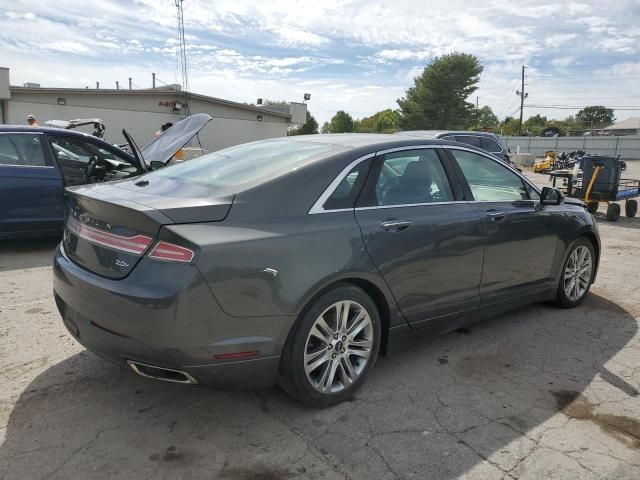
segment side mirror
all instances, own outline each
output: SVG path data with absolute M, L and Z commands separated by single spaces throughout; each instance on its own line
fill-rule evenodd
M 166 167 L 165 166 L 165 163 L 160 161 L 151 161 L 150 164 L 150 168 L 151 170 L 155 170 Z
M 563 202 L 564 198 L 563 193 L 559 190 L 555 188 L 547 187 L 543 187 L 540 197 L 540 203 L 543 205 L 559 205 Z

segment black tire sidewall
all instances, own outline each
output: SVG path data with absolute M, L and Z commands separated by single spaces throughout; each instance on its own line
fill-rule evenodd
M 364 382 L 370 370 L 376 362 L 379 350 L 381 337 L 381 322 L 378 310 L 370 296 L 357 286 L 346 284 L 340 284 L 319 296 L 300 316 L 290 335 L 284 348 L 281 372 L 281 385 L 286 391 L 305 404 L 315 407 L 323 408 L 340 403 L 351 398 Z M 324 394 L 316 390 L 308 381 L 304 367 L 304 357 L 307 337 L 309 332 L 318 316 L 332 304 L 345 300 L 355 301 L 364 307 L 370 315 L 374 331 L 374 335 L 372 353 L 366 366 L 358 378 L 352 385 L 337 393 Z
M 620 216 L 621 209 L 619 204 L 613 203 L 612 203 L 608 206 L 606 216 L 607 220 L 612 221 L 616 221 Z
M 574 308 L 581 304 L 587 296 L 590 290 L 592 280 L 595 272 L 596 262 L 595 250 L 592 243 L 587 239 L 582 237 L 573 243 L 567 251 L 566 257 L 562 265 L 558 287 L 556 301 L 557 304 L 565 308 Z M 568 298 L 564 289 L 564 277 L 569 259 L 574 250 L 580 246 L 584 246 L 588 248 L 591 255 L 592 265 L 591 275 L 587 289 L 583 295 L 577 300 L 573 301 Z
M 637 201 L 635 200 L 628 200 L 625 205 L 625 215 L 629 218 L 635 217 L 635 216 L 637 212 Z

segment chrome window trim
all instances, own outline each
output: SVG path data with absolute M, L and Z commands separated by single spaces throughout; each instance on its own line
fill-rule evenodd
M 355 166 L 368 159 L 380 155 L 409 150 L 434 149 L 444 149 L 468 151 L 484 157 L 498 164 L 516 174 L 522 181 L 527 183 L 533 190 L 540 194 L 541 190 L 522 174 L 493 155 L 492 153 L 459 146 L 436 144 L 438 145 L 415 145 L 398 147 L 377 151 L 358 158 L 345 167 L 340 173 L 323 192 L 308 212 L 309 215 L 316 214 L 347 212 L 369 210 L 421 206 L 455 204 L 466 203 L 470 204 L 477 203 L 499 203 L 506 200 L 482 200 L 438 202 L 411 204 L 374 206 L 336 209 L 324 210 L 323 205 L 333 193 L 339 184 Z M 535 202 L 532 198 L 528 200 L 520 200 Z
M 55 169 L 55 166 L 47 165 L 28 165 L 6 164 L 0 163 L 0 167 L 21 167 L 26 168 Z M 43 132 L 38 132 L 18 131 L 14 132 L 10 131 L 0 131 L 0 135 L 18 135 L 23 134 L 43 136 Z M 46 161 L 46 157 L 43 150 L 43 157 Z M 41 146 L 43 141 L 40 138 Z
M 0 167 L 18 167 L 25 168 L 46 169 L 52 169 L 56 168 L 54 166 L 42 165 L 26 165 L 8 164 L 4 164 L 0 163 Z
M 354 209 L 350 209 L 348 210 L 362 211 L 378 209 L 401 208 L 407 207 L 428 206 L 446 205 L 455 204 L 463 204 L 472 203 L 474 202 L 460 201 L 447 201 L 443 202 L 436 202 L 420 203 L 408 204 L 386 205 L 382 205 L 363 207 L 357 207 Z

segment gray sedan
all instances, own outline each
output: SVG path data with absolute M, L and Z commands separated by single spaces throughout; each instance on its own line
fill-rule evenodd
M 601 249 L 595 221 L 581 203 L 563 198 L 559 190 L 539 189 L 519 173 L 482 150 L 447 141 L 387 135 L 304 135 L 239 145 L 129 180 L 67 189 L 68 216 L 63 240 L 55 253 L 54 286 L 56 302 L 68 331 L 92 352 L 129 367 L 139 375 L 174 382 L 229 386 L 267 386 L 277 383 L 299 400 L 314 406 L 330 406 L 350 398 L 362 384 L 379 355 L 385 355 L 418 334 L 442 333 L 532 302 L 551 301 L 566 309 L 582 303 L 596 274 Z

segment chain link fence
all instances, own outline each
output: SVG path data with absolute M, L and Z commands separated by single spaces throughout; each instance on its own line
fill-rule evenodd
M 596 155 L 614 156 L 619 155 L 625 160 L 640 160 L 640 136 L 591 136 L 569 137 L 517 137 L 504 136 L 504 140 L 512 153 L 516 153 L 519 147 L 520 153 L 530 153 L 540 157 L 548 150 L 553 150 L 557 152 L 569 152 L 577 150 L 583 150 L 589 154 Z

